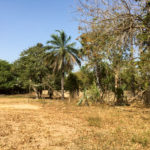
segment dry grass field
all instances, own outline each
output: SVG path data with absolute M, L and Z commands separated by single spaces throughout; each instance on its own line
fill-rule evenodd
M 150 109 L 146 108 L 131 107 L 112 107 L 103 105 L 99 106 L 95 106 L 85 107 L 87 106 L 78 107 L 74 104 L 68 104 L 59 100 L 57 100 L 49 101 L 51 100 L 37 101 L 26 98 L 4 97 L 0 96 L 0 150 L 150 150 Z

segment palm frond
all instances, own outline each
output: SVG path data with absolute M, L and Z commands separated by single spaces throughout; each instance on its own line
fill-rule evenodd
M 49 50 L 47 54 L 47 62 L 49 59 L 49 63 L 53 66 L 53 70 L 56 71 L 61 70 L 64 65 L 66 71 L 72 69 L 73 65 L 76 63 L 80 66 L 81 64 L 79 56 L 79 52 L 76 48 L 75 50 L 75 43 L 69 43 L 71 39 L 71 37 L 66 35 L 66 33 L 62 30 L 55 30 L 60 34 L 54 34 L 51 36 L 51 40 L 47 42 L 50 46 L 48 50 Z
M 74 54 L 70 51 L 68 51 L 70 56 L 72 59 L 75 65 L 76 62 L 79 66 L 81 66 L 81 62 L 79 58 L 76 54 Z

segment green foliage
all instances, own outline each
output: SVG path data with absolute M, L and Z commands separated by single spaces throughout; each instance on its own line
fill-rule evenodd
M 92 84 L 94 80 L 94 76 L 92 71 L 88 68 L 86 67 L 88 66 L 82 66 L 80 70 L 81 71 L 79 71 L 75 73 L 78 78 L 81 91 L 82 90 L 84 90 L 85 86 L 88 90 L 88 87 L 89 89 Z
M 138 79 L 139 81 L 139 75 L 137 74 L 136 69 L 134 66 L 130 66 L 126 69 L 122 71 L 124 72 L 121 73 L 121 86 L 123 90 L 128 90 L 132 92 L 135 97 L 136 92 L 139 88 Z
M 123 102 L 124 94 L 124 90 L 120 87 L 119 87 L 115 89 L 115 94 L 117 101 L 116 100 L 116 105 L 122 105 L 124 101 Z
M 95 81 L 87 91 L 86 87 L 84 90 L 83 97 L 78 101 L 77 105 L 79 106 L 83 104 L 85 105 L 89 105 L 89 103 L 102 102 L 101 99 L 100 92 L 98 88 L 95 83 Z
M 42 83 L 42 79 L 45 74 L 45 73 L 47 70 L 47 69 L 44 64 L 43 59 L 43 58 L 45 54 L 45 49 L 43 45 L 39 43 L 36 46 L 32 47 L 27 50 L 23 51 L 21 54 L 21 56 L 19 60 L 20 62 L 21 68 L 24 68 L 24 74 L 27 76 L 24 76 L 28 79 L 26 80 L 31 80 L 33 83 L 34 84 Z
M 140 57 L 140 61 L 138 61 L 139 78 L 138 83 L 141 88 L 142 89 L 146 90 L 149 89 L 150 85 L 150 70 L 149 72 L 150 68 L 150 62 L 149 64 L 150 60 L 150 51 L 146 50 L 146 51 L 142 53 Z
M 44 82 L 43 80 L 49 70 L 44 63 L 43 58 L 45 54 L 45 50 L 46 48 L 40 43 L 37 44 L 37 45 L 30 48 L 22 52 L 20 56 L 19 60 L 16 61 L 14 65 L 15 65 L 15 69 L 18 71 L 19 75 L 19 79 L 18 79 L 20 83 L 22 83 L 24 87 L 32 89 L 37 93 L 39 99 L 41 97 L 41 93 L 43 88 L 44 88 L 43 82 Z
M 8 62 L 1 60 L 0 61 L 0 93 L 6 93 L 6 94 L 8 93 L 13 89 L 14 85 L 14 77 L 11 72 L 11 64 L 8 63 Z
M 7 61 L 1 60 L 0 61 L 0 93 L 3 94 L 10 94 L 15 93 L 13 94 L 17 93 L 22 92 L 20 93 L 25 92 L 25 88 L 24 90 L 20 85 L 17 84 L 18 77 L 18 75 L 13 69 L 13 65 L 8 63 Z
M 100 92 L 98 88 L 95 83 L 95 81 L 93 84 L 87 92 L 88 98 L 92 103 L 95 102 L 96 102 L 100 101 L 101 97 L 100 96 Z
M 98 74 L 98 79 L 100 86 L 101 92 L 103 92 L 103 93 L 108 90 L 111 90 L 114 85 L 114 76 L 112 68 L 112 66 L 106 62 L 99 61 L 98 66 L 98 70 L 97 68 Z
M 89 101 L 86 88 L 85 87 L 82 98 L 78 101 L 77 105 L 80 106 L 83 104 L 89 106 Z
M 75 48 L 75 43 L 70 43 L 71 39 L 71 37 L 66 35 L 67 34 L 63 31 L 61 31 L 57 30 L 58 34 L 55 34 L 51 35 L 51 40 L 46 43 L 50 44 L 47 51 L 46 52 L 45 58 L 48 64 L 52 65 L 53 66 L 53 70 L 57 72 L 57 71 L 61 71 L 66 72 L 71 71 L 73 69 L 73 65 L 76 63 L 80 66 L 81 63 L 79 58 L 78 55 L 79 52 L 78 49 Z
M 74 94 L 78 94 L 79 90 L 79 81 L 77 75 L 74 73 L 70 73 L 67 78 L 65 82 L 65 89 L 69 91 L 71 96 L 74 97 Z

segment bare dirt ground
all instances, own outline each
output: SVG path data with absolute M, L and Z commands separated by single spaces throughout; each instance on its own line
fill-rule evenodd
M 55 100 L 51 101 L 47 100 L 43 101 L 35 102 L 35 100 L 30 100 L 26 98 L 7 98 L 1 97 L 0 100 L 0 150 L 150 150 L 150 109 L 146 108 L 128 107 L 113 107 L 102 105 L 103 106 L 78 107 L 73 104 L 68 104 L 59 100 Z
M 1 103 L 0 108 L 15 109 L 29 109 L 33 110 L 36 109 L 40 109 L 40 107 L 38 106 L 33 105 L 29 104 L 10 104 L 12 105 L 8 104 L 2 104 Z

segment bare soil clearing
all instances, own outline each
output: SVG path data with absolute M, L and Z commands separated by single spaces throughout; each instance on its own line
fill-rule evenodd
M 146 108 L 124 107 L 109 107 L 104 105 L 97 107 L 93 106 L 89 107 L 78 107 L 72 104 L 67 104 L 61 101 L 53 101 L 45 103 L 34 102 L 34 100 L 30 100 L 25 98 L 0 98 L 0 150 L 109 150 L 150 150 L 150 110 Z
M 35 105 L 27 104 L 13 104 L 9 105 L 5 104 L 0 104 L 0 110 L 1 108 L 14 109 L 34 109 L 32 110 L 36 109 L 40 109 L 40 107 Z

